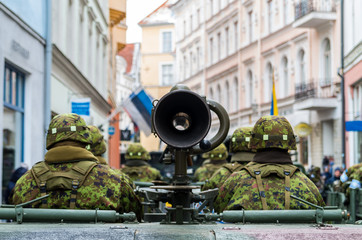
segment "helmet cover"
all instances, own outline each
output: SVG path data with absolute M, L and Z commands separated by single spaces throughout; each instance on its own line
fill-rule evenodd
M 96 156 L 101 156 L 107 150 L 106 143 L 103 136 L 99 130 L 96 126 L 88 126 L 90 130 L 91 134 L 92 143 L 90 147 L 90 151 Z
M 48 150 L 56 143 L 63 141 L 70 140 L 87 144 L 91 144 L 92 143 L 89 129 L 85 122 L 83 118 L 76 114 L 72 113 L 66 114 L 61 114 L 54 117 L 50 122 L 47 134 L 46 143 L 46 149 Z
M 288 121 L 285 117 L 281 116 L 268 115 L 262 117 L 255 123 L 250 144 L 250 147 L 254 149 L 259 149 L 276 148 L 288 150 L 296 150 L 296 141 L 292 127 Z
M 137 143 L 132 143 L 128 148 L 126 152 L 125 159 L 128 160 L 132 160 L 136 159 L 141 160 L 147 160 L 147 161 L 151 159 L 150 155 L 148 152 L 141 144 Z

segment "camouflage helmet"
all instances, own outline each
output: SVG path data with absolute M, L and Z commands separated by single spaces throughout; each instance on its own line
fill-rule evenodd
M 224 143 L 222 143 L 217 147 L 210 151 L 209 152 L 209 158 L 212 160 L 226 160 L 228 156 L 228 152 L 226 147 Z
M 250 147 L 250 143 L 252 134 L 252 127 L 240 127 L 235 130 L 231 138 L 229 151 L 233 153 L 247 151 L 245 152 L 249 152 L 252 151 Z
M 101 156 L 107 150 L 106 143 L 103 136 L 99 130 L 96 126 L 88 126 L 90 130 L 91 134 L 92 144 L 90 147 L 90 151 L 96 156 Z
M 90 131 L 83 118 L 76 114 L 71 113 L 69 114 L 61 114 L 54 117 L 50 122 L 47 134 L 46 143 L 46 149 L 48 150 L 56 143 L 68 140 L 70 140 L 87 144 L 91 144 L 92 142 Z
M 141 144 L 137 143 L 132 143 L 128 148 L 126 152 L 125 159 L 128 160 L 136 160 L 134 159 L 143 160 L 150 160 L 151 158 L 149 153 L 148 152 Z
M 252 139 L 251 137 L 250 147 L 254 149 L 259 149 L 276 148 L 288 150 L 296 150 L 296 140 L 294 135 L 293 130 L 290 124 L 286 118 L 282 116 L 277 116 L 272 115 L 268 116 L 264 116 L 259 119 L 255 124 L 253 130 Z

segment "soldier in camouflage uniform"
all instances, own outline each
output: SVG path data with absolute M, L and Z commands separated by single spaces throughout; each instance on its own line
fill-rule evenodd
M 56 116 L 51 120 L 47 134 L 46 147 L 48 151 L 45 156 L 45 160 L 34 165 L 31 170 L 24 174 L 18 181 L 14 189 L 14 194 L 12 200 L 12 204 L 20 204 L 48 194 L 48 198 L 28 205 L 35 208 L 88 209 L 114 210 L 121 213 L 130 212 L 135 212 L 140 221 L 142 212 L 140 202 L 133 190 L 119 175 L 110 170 L 107 166 L 99 164 L 97 158 L 89 151 L 89 145 L 92 144 L 90 131 L 85 122 L 81 117 L 76 114 L 62 114 Z
M 288 150 L 296 150 L 296 142 L 291 125 L 284 117 L 278 116 L 264 116 L 257 121 L 253 129 L 253 133 L 250 145 L 258 151 L 251 162 L 246 165 L 243 170 L 233 173 L 220 188 L 219 194 L 216 199 L 214 204 L 216 212 L 221 212 L 225 210 L 268 210 L 291 209 L 310 209 L 312 207 L 297 200 L 291 199 L 290 195 L 292 194 L 312 203 L 322 206 L 325 205 L 321 195 L 312 181 L 306 176 L 292 163 Z
M 210 159 L 209 163 L 204 164 L 195 171 L 194 177 L 194 181 L 204 181 L 211 178 L 211 177 L 216 171 L 227 163 L 228 152 L 226 146 L 222 143 L 217 147 L 209 152 L 208 153 L 208 159 Z
M 321 193 L 323 186 L 321 178 L 321 171 L 320 167 L 312 166 L 310 170 L 309 171 L 308 176 L 311 180 L 317 187 L 320 191 Z
M 160 171 L 152 167 L 146 162 L 151 159 L 150 155 L 142 145 L 138 143 L 132 143 L 128 148 L 125 156 L 126 162 L 125 167 L 120 170 L 129 176 L 133 181 L 150 182 L 154 180 L 161 180 L 161 176 Z
M 255 154 L 251 149 L 249 145 L 251 137 L 252 127 L 242 127 L 235 130 L 231 138 L 230 143 L 230 149 L 229 151 L 233 154 L 231 158 L 231 162 L 226 164 L 215 172 L 209 180 L 205 184 L 202 190 L 206 190 L 215 188 L 219 188 L 232 173 L 241 170 L 243 166 L 250 162 L 253 158 Z
M 362 176 L 362 163 L 361 163 L 354 165 L 344 171 L 339 180 L 343 183 L 340 189 L 341 191 L 345 192 L 346 196 L 345 204 L 348 205 L 350 200 L 350 189 L 354 189 L 361 188 Z M 350 182 L 347 183 L 348 180 L 352 182 L 348 183 Z
M 89 127 L 91 134 L 91 139 L 92 143 L 90 147 L 90 150 L 93 154 L 98 160 L 99 163 L 108 167 L 109 167 L 106 160 L 103 156 L 107 149 L 107 146 L 103 136 L 99 130 L 96 126 L 91 126 L 91 125 L 87 127 Z M 122 179 L 128 183 L 132 188 L 135 188 L 133 181 L 125 174 L 123 173 L 118 169 L 114 169 L 108 168 L 111 170 L 120 175 Z

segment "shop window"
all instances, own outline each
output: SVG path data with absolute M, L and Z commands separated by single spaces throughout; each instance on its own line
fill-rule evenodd
M 23 150 L 24 140 L 23 136 L 24 128 L 24 94 L 25 74 L 14 67 L 6 63 L 5 65 L 4 78 L 4 99 L 3 117 L 2 121 L 3 125 L 3 188 L 7 186 L 12 172 L 16 166 L 23 162 Z

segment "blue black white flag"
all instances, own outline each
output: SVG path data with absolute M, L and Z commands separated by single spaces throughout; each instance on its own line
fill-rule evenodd
M 132 120 L 134 122 L 137 124 L 141 131 L 143 131 L 146 136 L 149 136 L 151 133 L 151 113 L 153 105 L 152 106 L 152 101 L 151 97 L 147 95 L 143 88 L 139 88 L 128 97 L 122 105 L 123 108 L 128 114 Z

